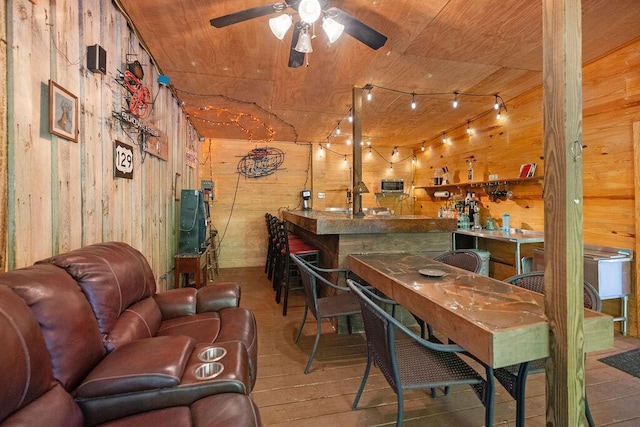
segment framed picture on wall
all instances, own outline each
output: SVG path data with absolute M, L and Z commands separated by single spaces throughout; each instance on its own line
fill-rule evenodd
M 53 134 L 73 142 L 77 142 L 78 138 L 78 99 L 70 92 L 53 81 L 49 79 L 49 131 Z

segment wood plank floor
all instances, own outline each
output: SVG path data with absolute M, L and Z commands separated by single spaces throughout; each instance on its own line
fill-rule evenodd
M 282 317 L 282 306 L 275 303 L 273 290 L 262 268 L 221 269 L 215 282 L 236 281 L 242 285 L 241 305 L 252 310 L 256 315 L 259 333 L 258 379 L 251 398 L 258 404 L 264 426 L 371 426 L 394 425 L 397 411 L 395 395 L 377 369 L 373 368 L 360 403 L 360 409 L 352 411 L 351 406 L 361 380 L 366 360 L 366 347 L 363 335 L 335 334 L 329 322 L 323 324 L 319 348 L 310 373 L 303 373 L 315 336 L 315 319 L 310 315 L 299 342 L 294 344 L 294 337 L 301 320 L 304 306 L 301 291 L 292 291 L 288 316 Z M 624 427 L 640 426 L 640 380 L 598 361 L 602 357 L 640 346 L 640 340 L 616 335 L 614 350 L 588 354 L 586 379 L 589 401 L 596 425 Z M 470 387 L 453 387 L 449 396 L 440 395 L 435 400 L 423 391 L 405 392 L 405 426 L 484 426 L 484 409 Z M 545 426 L 545 392 L 544 375 L 531 375 L 527 385 L 527 427 Z M 515 403 L 501 386 L 497 384 L 494 425 L 515 426 Z

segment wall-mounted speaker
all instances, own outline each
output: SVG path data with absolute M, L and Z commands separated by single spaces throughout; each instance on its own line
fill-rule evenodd
M 97 45 L 88 46 L 87 51 L 87 68 L 94 73 L 98 72 L 106 75 L 106 51 L 100 45 L 96 44 Z

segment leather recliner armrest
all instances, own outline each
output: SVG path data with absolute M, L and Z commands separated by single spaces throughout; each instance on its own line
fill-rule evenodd
M 162 316 L 162 320 L 167 320 L 179 317 L 192 315 L 196 314 L 197 303 L 198 299 L 198 291 L 194 288 L 186 288 L 174 289 L 154 294 L 153 297 L 160 309 Z
M 220 283 L 215 283 L 199 289 L 197 296 L 197 312 L 199 313 L 203 312 L 216 311 L 231 307 L 239 307 L 241 296 L 241 288 L 239 284 L 232 282 L 224 282 Z
M 208 312 L 216 312 L 225 308 L 236 307 L 240 307 L 241 289 L 239 284 L 231 282 L 224 282 L 222 283 L 216 283 L 196 290 L 195 288 L 184 288 L 174 289 L 158 293 L 153 296 L 161 311 L 163 320 L 167 320 L 179 317 L 192 315 L 197 313 Z
M 137 340 L 115 350 L 105 357 L 89 374 L 74 392 L 75 397 L 84 398 L 90 398 L 164 388 L 175 387 L 179 384 L 187 364 L 195 346 L 194 340 L 184 336 L 164 336 Z

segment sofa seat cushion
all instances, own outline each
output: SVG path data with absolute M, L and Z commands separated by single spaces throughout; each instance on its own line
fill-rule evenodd
M 241 307 L 224 309 L 219 312 L 220 320 L 222 326 L 217 341 L 227 341 L 236 340 L 242 342 L 250 353 L 257 355 L 257 328 L 254 314 L 248 309 Z
M 169 424 L 175 427 L 254 427 L 262 426 L 258 410 L 254 403 L 248 396 L 232 393 L 226 393 L 203 398 L 197 401 L 190 406 L 186 406 L 167 408 L 134 415 L 103 424 L 102 427 L 155 427 Z
M 51 427 L 82 427 L 84 424 L 83 415 L 79 407 L 69 393 L 60 384 L 59 383 L 47 392 L 0 423 L 4 427 L 44 426 Z
M 183 336 L 168 336 L 137 340 L 118 348 L 105 357 L 77 388 L 74 393 L 77 398 L 86 398 L 107 396 L 153 389 L 159 389 L 177 386 L 179 383 L 195 344 L 191 338 Z
M 217 341 L 221 342 L 237 340 L 241 342 L 246 347 L 249 357 L 250 365 L 251 385 L 252 389 L 257 378 L 257 361 L 258 351 L 257 326 L 254 314 L 248 309 L 241 307 L 224 309 L 219 312 L 221 324 L 221 329 Z
M 157 336 L 177 336 L 181 335 L 188 336 L 194 339 L 196 343 L 210 344 L 216 341 L 221 329 L 220 315 L 215 312 L 207 312 L 188 316 L 178 317 L 163 321 L 160 326 L 157 332 Z

